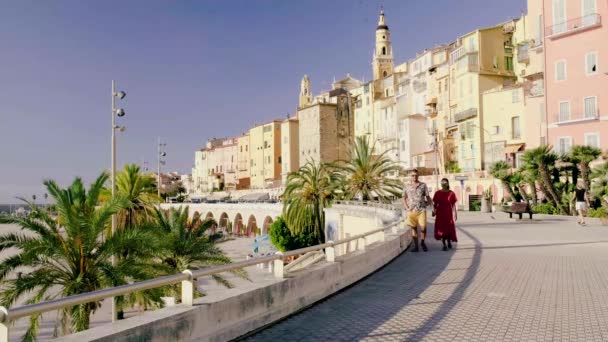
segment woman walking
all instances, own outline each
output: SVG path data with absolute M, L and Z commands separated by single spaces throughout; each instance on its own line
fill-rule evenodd
M 446 251 L 452 248 L 452 242 L 457 242 L 455 223 L 457 216 L 457 210 L 456 205 L 457 199 L 455 193 L 449 189 L 449 182 L 445 177 L 441 181 L 441 190 L 436 191 L 433 198 L 433 216 L 435 216 L 434 236 L 436 240 L 441 240 L 443 244 L 443 251 Z

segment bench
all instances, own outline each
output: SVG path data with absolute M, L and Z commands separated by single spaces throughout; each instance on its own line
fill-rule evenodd
M 507 214 L 508 212 L 511 219 L 512 218 L 514 213 L 519 215 L 519 219 L 522 219 L 522 215 L 525 213 L 529 213 L 530 219 L 532 219 L 533 214 L 529 205 L 527 202 L 514 202 L 509 206 L 505 207 L 504 210 Z

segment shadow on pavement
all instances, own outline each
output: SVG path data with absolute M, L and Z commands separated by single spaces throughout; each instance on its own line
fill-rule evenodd
M 452 309 L 462 297 L 479 267 L 482 249 L 478 246 L 470 258 L 459 258 L 463 264 L 452 265 L 453 270 L 467 270 L 461 280 L 450 282 L 439 281 L 435 283 L 443 272 L 448 272 L 447 268 L 454 254 L 440 251 L 440 244 L 432 240 L 432 230 L 429 229 L 428 245 L 431 250 L 427 253 L 408 253 L 397 258 L 382 269 L 351 287 L 318 303 L 304 311 L 246 338 L 249 341 L 265 341 L 282 340 L 305 341 L 354 341 L 363 339 L 380 340 L 390 337 L 394 338 L 418 340 L 432 330 Z M 437 300 L 421 298 L 422 293 L 433 286 L 457 286 L 447 299 Z M 431 316 L 426 315 L 417 318 L 427 320 L 415 323 L 410 320 L 409 312 L 431 304 L 442 304 Z M 462 233 L 479 245 L 479 241 L 472 234 L 460 229 Z

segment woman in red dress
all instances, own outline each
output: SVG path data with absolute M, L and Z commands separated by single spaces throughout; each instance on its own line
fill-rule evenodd
M 436 240 L 442 240 L 443 246 L 443 251 L 453 248 L 451 242 L 457 242 L 455 223 L 457 216 L 457 210 L 456 205 L 457 199 L 455 193 L 449 189 L 449 181 L 445 178 L 441 180 L 441 185 L 442 189 L 435 192 L 433 199 L 433 216 L 435 216 L 434 236 Z

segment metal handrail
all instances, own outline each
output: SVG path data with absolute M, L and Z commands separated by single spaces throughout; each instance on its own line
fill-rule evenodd
M 183 281 L 192 280 L 201 277 L 223 272 L 232 271 L 259 264 L 281 260 L 287 257 L 295 256 L 340 245 L 372 235 L 383 232 L 396 226 L 402 222 L 401 218 L 377 229 L 361 234 L 337 241 L 329 241 L 326 243 L 286 252 L 276 252 L 275 255 L 251 259 L 224 265 L 215 266 L 192 270 L 187 270 L 182 273 L 147 280 L 70 296 L 40 303 L 27 305 L 11 309 L 0 307 L 0 325 L 17 319 L 66 307 L 78 305 L 101 300 L 112 297 L 124 295 L 134 292 L 146 290 L 179 283 Z M 351 202 L 360 205 L 362 202 Z

